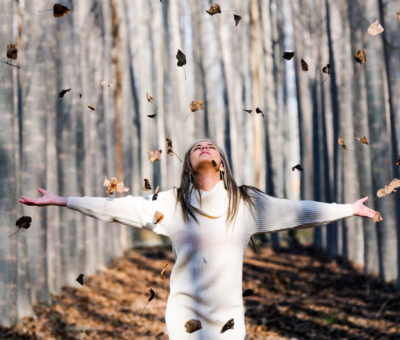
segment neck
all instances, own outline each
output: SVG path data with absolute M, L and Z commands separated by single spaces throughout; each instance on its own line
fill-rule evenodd
M 196 179 L 200 189 L 203 191 L 211 191 L 220 180 L 220 172 L 215 170 L 215 168 L 212 168 L 207 170 L 201 171 L 195 173 Z

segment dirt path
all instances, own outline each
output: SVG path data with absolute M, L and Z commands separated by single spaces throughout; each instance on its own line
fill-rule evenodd
M 285 339 L 400 339 L 400 293 L 392 286 L 383 284 L 377 279 L 367 279 L 356 270 L 348 265 L 319 256 L 304 248 L 296 252 L 276 253 L 269 249 L 261 249 L 258 255 L 249 249 L 246 254 L 244 269 L 243 290 L 251 289 L 255 292 L 244 299 L 245 303 L 248 340 Z M 36 318 L 27 318 L 13 328 L 0 328 L 0 339 L 136 339 L 167 339 L 163 318 L 165 310 L 169 276 L 173 263 L 171 250 L 159 248 L 131 250 L 122 257 L 115 260 L 104 273 L 87 278 L 81 288 L 64 288 L 61 294 L 53 297 L 53 305 L 39 305 L 35 307 Z M 156 297 L 144 308 L 150 295 L 150 287 L 155 291 Z M 161 278 L 160 273 L 167 263 L 166 279 Z

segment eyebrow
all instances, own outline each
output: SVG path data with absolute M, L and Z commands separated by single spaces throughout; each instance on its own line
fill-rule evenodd
M 201 144 L 199 143 L 198 143 L 191 148 L 193 149 Z M 207 145 L 208 147 L 209 145 L 216 146 L 214 144 L 209 142 Z

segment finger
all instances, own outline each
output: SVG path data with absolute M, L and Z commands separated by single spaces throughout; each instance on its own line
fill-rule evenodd
M 37 190 L 39 190 L 37 191 L 44 195 L 46 194 L 46 190 L 42 188 L 38 188 Z
M 361 200 L 363 204 L 364 203 L 368 200 L 368 196 L 367 196 L 365 198 L 364 196 Z

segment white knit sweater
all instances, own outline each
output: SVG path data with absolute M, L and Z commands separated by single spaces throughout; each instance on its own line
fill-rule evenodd
M 287 229 L 320 225 L 353 215 L 352 204 L 332 204 L 309 201 L 299 201 L 274 198 L 258 191 L 251 193 L 256 205 L 256 211 L 253 215 L 247 203 L 241 201 L 236 221 L 229 226 L 226 225 L 227 193 L 221 180 L 210 192 L 201 191 L 201 205 L 196 192 L 192 194 L 191 204 L 208 214 L 219 218 L 213 219 L 197 214 L 198 224 L 194 221 L 184 222 L 180 205 L 176 200 L 176 189 L 159 193 L 158 199 L 153 201 L 150 197 L 138 197 L 128 196 L 121 198 L 68 197 L 67 207 L 104 221 L 116 222 L 139 228 L 145 228 L 170 238 L 175 256 L 175 262 L 170 279 L 170 293 L 167 304 L 166 317 L 167 332 L 171 340 L 207 340 L 220 339 L 241 340 L 245 338 L 244 310 L 242 299 L 242 274 L 243 258 L 250 236 L 257 233 L 279 231 Z M 190 334 L 186 332 L 185 323 L 192 319 L 200 320 L 202 328 Z M 226 322 L 234 318 L 234 328 L 221 333 L 221 329 Z M 157 210 L 165 216 L 159 224 L 153 224 L 153 217 Z

